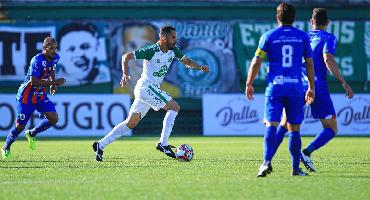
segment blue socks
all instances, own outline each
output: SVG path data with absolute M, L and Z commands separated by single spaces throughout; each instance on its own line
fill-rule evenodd
M 292 166 L 293 170 L 299 170 L 300 158 L 300 154 L 302 143 L 300 135 L 300 132 L 292 131 L 294 132 L 289 132 L 289 147 L 290 153 L 292 157 Z
M 3 149 L 11 150 L 10 149 L 10 147 L 14 141 L 15 141 L 18 136 L 22 131 L 18 131 L 15 126 L 14 128 L 13 126 L 13 130 L 12 128 L 11 131 L 8 133 L 5 144 L 3 147 Z
M 307 156 L 310 156 L 313 151 L 317 150 L 323 146 L 327 143 L 332 139 L 335 137 L 335 132 L 330 128 L 324 128 L 323 131 L 318 134 L 315 138 L 303 151 Z
M 268 126 L 270 127 L 267 127 L 266 132 L 264 138 L 264 164 L 269 164 L 267 163 L 271 162 L 274 152 L 276 140 L 276 127 L 272 126 Z
M 288 131 L 284 126 L 280 125 L 279 125 L 277 129 L 276 139 L 275 143 L 275 147 L 274 149 L 272 157 L 273 156 L 274 156 L 276 152 L 283 140 L 285 136 L 285 135 Z
M 38 125 L 34 127 L 31 131 L 30 135 L 33 137 L 34 137 L 39 133 L 44 131 L 48 129 L 53 125 L 51 124 L 50 124 L 48 119 L 45 118 L 41 120 Z

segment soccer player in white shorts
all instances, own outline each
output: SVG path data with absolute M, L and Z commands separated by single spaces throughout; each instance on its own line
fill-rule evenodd
M 160 32 L 160 38 L 158 42 L 152 45 L 147 46 L 132 52 L 126 54 L 122 56 L 122 65 L 123 75 L 120 83 L 122 87 L 125 87 L 130 77 L 128 74 L 128 62 L 132 59 L 143 59 L 143 72 L 135 87 L 134 91 L 135 99 L 130 109 L 130 112 L 128 118 L 114 127 L 105 137 L 98 141 L 93 143 L 92 147 L 96 155 L 96 161 L 103 161 L 103 152 L 106 146 L 119 138 L 126 132 L 136 127 L 139 122 L 146 114 L 151 107 L 158 112 L 161 108 L 167 111 L 163 123 L 163 127 L 160 139 L 156 147 L 156 149 L 164 153 L 170 157 L 175 158 L 175 154 L 172 150 L 173 146 L 168 144 L 168 139 L 173 127 L 175 119 L 181 107 L 165 92 L 160 89 L 160 85 L 166 75 L 171 64 L 174 58 L 178 59 L 187 67 L 208 72 L 209 70 L 208 66 L 198 64 L 185 56 L 176 45 L 176 29 L 172 26 L 162 26 Z

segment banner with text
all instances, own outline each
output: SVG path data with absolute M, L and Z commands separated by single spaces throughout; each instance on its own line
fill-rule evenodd
M 129 95 L 105 95 L 92 94 L 90 95 L 57 95 L 50 98 L 56 106 L 56 108 L 59 118 L 57 125 L 40 134 L 40 136 L 47 136 L 51 137 L 56 136 L 70 137 L 81 136 L 104 136 L 117 124 L 123 121 L 128 115 L 131 101 Z M 13 126 L 14 128 L 17 110 L 15 95 L 0 95 L 0 114 L 1 118 L 0 123 L 0 136 L 5 137 Z M 25 129 L 33 127 L 37 124 L 40 118 L 40 114 L 36 110 Z M 127 136 L 132 135 L 131 131 L 128 131 Z
M 370 22 L 354 21 L 330 21 L 327 31 L 334 34 L 337 38 L 337 45 L 335 57 L 338 64 L 343 75 L 346 80 L 356 82 L 367 80 L 367 66 L 370 61 Z M 262 22 L 247 21 L 234 24 L 234 46 L 236 54 L 237 62 L 240 68 L 241 77 L 243 82 L 245 82 L 250 63 L 257 48 L 259 40 L 262 34 L 271 29 L 278 26 L 275 22 Z M 262 65 L 259 73 L 256 79 L 256 84 L 265 84 L 265 78 L 267 73 L 268 63 L 266 58 Z M 293 26 L 305 31 L 309 31 L 311 28 L 310 22 L 296 21 Z M 331 75 L 330 80 L 336 80 Z
M 208 136 L 223 135 L 264 135 L 265 131 L 265 125 L 262 123 L 264 111 L 264 95 L 256 93 L 254 101 L 250 101 L 246 100 L 245 95 L 239 94 L 234 94 L 216 95 L 211 94 L 203 96 L 203 134 Z M 331 95 L 337 114 L 337 118 L 339 133 L 339 135 L 370 135 L 370 94 L 358 94 L 351 100 L 346 99 L 343 94 L 334 94 Z M 320 121 L 312 117 L 309 106 L 305 106 L 305 114 L 303 123 L 301 127 L 301 135 L 314 135 L 320 132 L 322 128 Z

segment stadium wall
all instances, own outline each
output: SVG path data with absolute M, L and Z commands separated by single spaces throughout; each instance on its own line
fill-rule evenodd
M 40 42 L 45 35 L 50 35 L 66 41 L 66 45 L 77 43 L 82 38 L 65 36 L 58 36 L 70 26 L 84 27 L 89 25 L 95 34 L 91 44 L 96 47 L 90 58 L 94 64 L 89 74 L 75 70 L 71 74 L 73 63 L 68 60 L 68 53 L 60 49 L 61 61 L 57 68 L 59 76 L 67 76 L 68 85 L 59 89 L 60 94 L 105 93 L 108 99 L 109 94 L 129 94 L 132 98 L 132 90 L 141 72 L 141 62 L 131 63 L 130 74 L 134 77 L 127 90 L 118 87 L 120 76 L 120 54 L 130 51 L 129 42 L 134 42 L 137 49 L 141 45 L 155 41 L 158 28 L 164 24 L 172 24 L 177 27 L 179 34 L 179 47 L 192 58 L 211 67 L 211 73 L 206 75 L 186 69 L 178 62 L 174 62 L 162 87 L 166 91 L 178 101 L 182 107 L 173 131 L 178 134 L 202 134 L 203 126 L 201 96 L 208 93 L 222 94 L 243 93 L 245 77 L 248 65 L 254 53 L 255 47 L 262 32 L 275 26 L 274 17 L 275 4 L 264 4 L 212 2 L 184 3 L 169 2 L 165 3 L 151 2 L 118 2 L 112 3 L 92 2 L 17 3 L 5 1 L 2 5 L 2 17 L 0 22 L 1 46 L 0 64 L 2 70 L 7 69 L 5 74 L 1 71 L 0 80 L 0 93 L 15 94 L 18 86 L 24 77 L 27 64 L 32 56 L 41 50 Z M 353 6 L 349 9 L 335 4 L 327 5 L 332 22 L 329 28 L 338 38 L 338 49 L 336 57 L 343 74 L 357 93 L 369 93 L 368 85 L 370 78 L 370 17 L 369 6 Z M 134 131 L 133 135 L 143 135 L 160 134 L 164 113 L 150 111 L 147 116 Z M 305 30 L 309 30 L 308 20 L 314 5 L 297 5 L 297 26 Z M 256 82 L 256 92 L 264 92 L 265 63 Z M 150 34 L 148 41 L 132 38 L 130 34 L 138 34 L 141 29 Z M 340 85 L 330 78 L 330 88 L 332 92 L 343 92 Z

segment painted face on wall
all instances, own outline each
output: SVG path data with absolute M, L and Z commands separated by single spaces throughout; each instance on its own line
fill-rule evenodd
M 60 60 L 61 64 L 65 67 L 65 69 L 70 75 L 74 75 L 79 76 L 82 78 L 86 77 L 91 70 L 94 66 L 95 58 L 96 60 L 98 50 L 97 49 L 98 43 L 98 39 L 94 35 L 89 32 L 85 31 L 74 31 L 68 33 L 61 38 L 60 45 L 60 54 L 61 58 Z
M 138 49 L 150 44 L 152 44 L 156 42 L 156 34 L 154 29 L 148 26 L 143 25 L 145 26 L 135 26 L 127 28 L 124 33 L 124 40 L 123 38 L 124 50 L 126 52 L 130 52 Z

